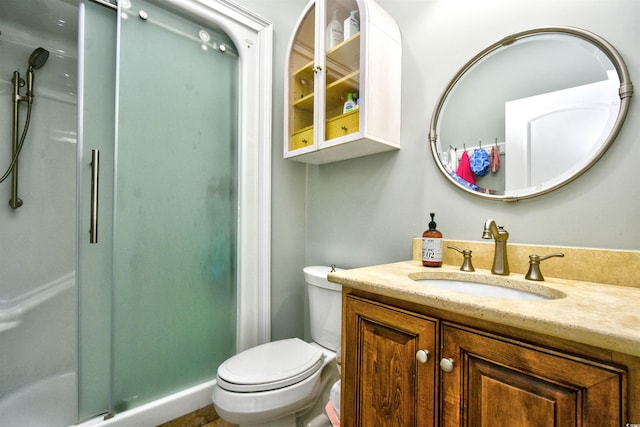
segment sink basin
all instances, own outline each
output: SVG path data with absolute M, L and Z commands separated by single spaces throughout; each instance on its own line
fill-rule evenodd
M 554 298 L 543 295 L 527 291 L 500 286 L 469 281 L 464 281 L 445 279 L 416 279 L 415 281 L 429 286 L 452 291 L 469 294 L 509 299 L 528 300 L 549 300 Z

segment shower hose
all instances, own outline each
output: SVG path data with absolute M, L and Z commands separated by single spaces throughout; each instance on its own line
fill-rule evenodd
M 24 128 L 21 135 L 20 140 L 18 144 L 9 166 L 7 170 L 0 179 L 0 183 L 6 180 L 6 179 L 10 174 L 17 161 L 25 140 L 29 126 L 31 115 L 32 103 L 28 101 L 27 106 L 27 116 L 25 122 Z

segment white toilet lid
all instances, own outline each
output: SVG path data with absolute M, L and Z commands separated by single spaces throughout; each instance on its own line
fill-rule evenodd
M 221 388 L 231 391 L 241 392 L 266 391 L 284 387 L 297 383 L 307 378 L 317 371 L 322 366 L 325 356 L 321 350 L 297 338 L 293 338 L 266 343 L 246 350 L 228 359 L 219 366 L 217 372 L 217 382 Z

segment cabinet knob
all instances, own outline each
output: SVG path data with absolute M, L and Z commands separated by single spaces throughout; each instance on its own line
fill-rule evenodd
M 314 66 L 312 69 L 313 72 L 316 73 L 317 73 L 322 70 L 322 67 L 320 66 Z
M 305 145 L 307 142 L 308 142 L 306 138 L 303 138 L 302 141 Z
M 348 129 L 348 127 L 344 125 L 341 127 L 342 130 L 346 132 Z
M 440 366 L 443 371 L 448 372 L 448 373 L 453 371 L 454 367 L 454 363 L 453 359 L 449 358 L 442 358 L 440 362 Z
M 416 357 L 417 361 L 421 363 L 425 363 L 428 361 L 429 355 L 429 351 L 427 350 L 418 350 L 416 353 Z

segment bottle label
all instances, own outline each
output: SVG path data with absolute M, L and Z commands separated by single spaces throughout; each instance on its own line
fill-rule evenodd
M 442 238 L 422 238 L 422 260 L 425 261 L 438 262 L 442 262 Z

